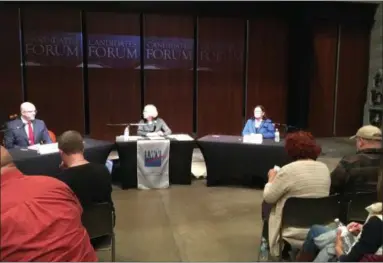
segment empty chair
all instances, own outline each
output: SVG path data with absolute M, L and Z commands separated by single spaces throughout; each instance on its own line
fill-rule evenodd
M 113 211 L 111 205 L 108 203 L 101 203 L 99 204 L 94 204 L 85 208 L 82 217 L 82 222 L 88 233 L 90 237 L 92 243 L 96 251 L 101 251 L 110 250 L 111 254 L 111 261 L 115 263 L 115 237 L 113 229 L 114 222 L 113 221 Z

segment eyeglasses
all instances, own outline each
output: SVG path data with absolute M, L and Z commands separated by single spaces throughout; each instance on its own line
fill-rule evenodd
M 37 111 L 38 110 L 33 110 L 31 111 L 22 111 L 25 113 L 35 113 L 36 115 Z

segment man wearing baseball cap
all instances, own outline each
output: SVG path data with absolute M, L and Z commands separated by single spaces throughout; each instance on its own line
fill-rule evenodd
M 380 158 L 382 151 L 382 132 L 377 126 L 367 125 L 360 128 L 355 135 L 349 138 L 356 141 L 356 145 L 357 153 L 343 157 L 331 174 L 331 193 L 335 193 L 362 192 L 375 191 L 378 178 L 378 171 L 380 164 Z

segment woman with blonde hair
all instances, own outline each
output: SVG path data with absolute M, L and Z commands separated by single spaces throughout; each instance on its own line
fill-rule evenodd
M 144 107 L 143 114 L 143 119 L 139 122 L 140 126 L 138 127 L 137 134 L 140 136 L 163 136 L 170 135 L 172 132 L 164 120 L 158 117 L 158 113 L 157 109 L 154 105 L 150 104 L 149 104 Z

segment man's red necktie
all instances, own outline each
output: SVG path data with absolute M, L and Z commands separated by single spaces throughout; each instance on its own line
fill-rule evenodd
M 34 139 L 34 133 L 32 128 L 32 124 L 29 120 L 28 125 L 28 137 L 30 145 L 34 145 L 35 144 Z

